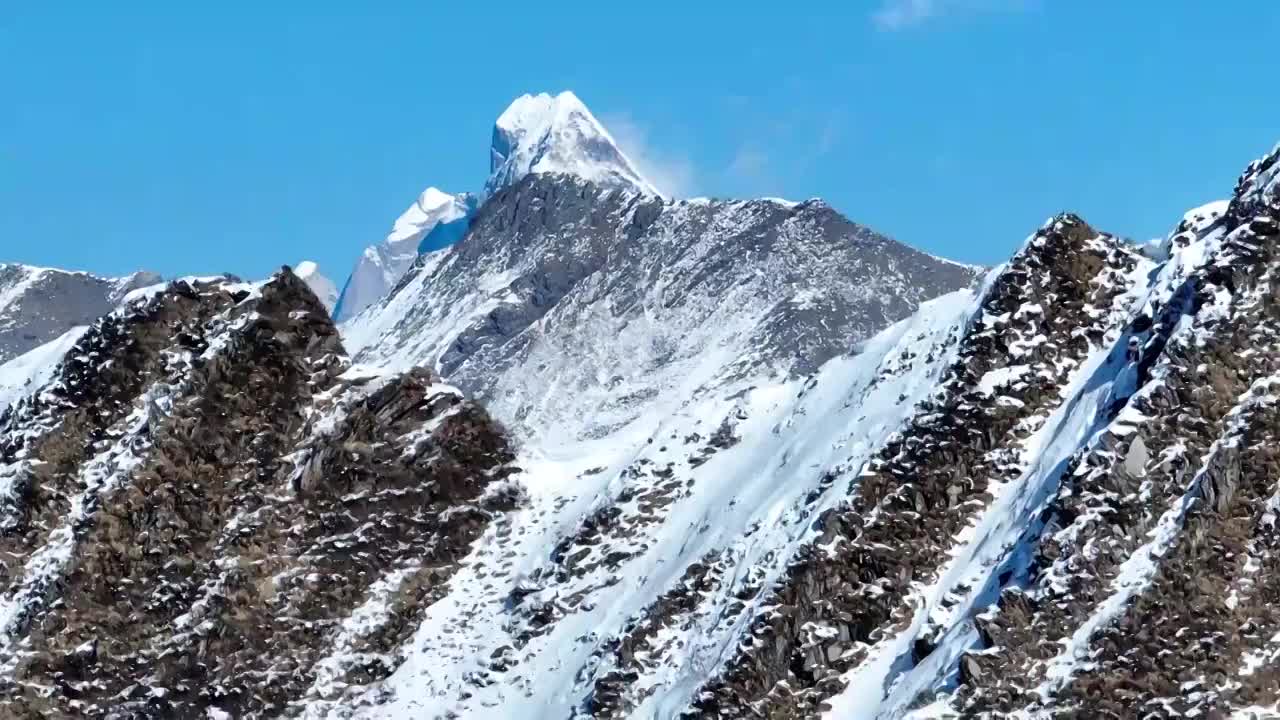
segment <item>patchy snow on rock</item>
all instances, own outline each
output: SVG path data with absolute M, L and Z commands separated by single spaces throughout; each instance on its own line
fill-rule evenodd
M 642 430 L 574 444 L 531 447 L 520 478 L 530 499 L 505 528 L 484 538 L 419 631 L 404 664 L 378 692 L 393 699 L 368 711 L 369 717 L 458 712 L 493 718 L 561 718 L 570 716 L 595 679 L 609 674 L 610 665 L 593 660 L 696 561 L 719 554 L 759 573 L 730 578 L 703 599 L 696 621 L 663 629 L 659 646 L 682 650 L 646 655 L 648 669 L 638 691 L 650 699 L 635 711 L 639 717 L 666 717 L 684 703 L 739 630 L 735 622 L 719 622 L 743 588 L 767 582 L 785 568 L 786 548 L 811 537 L 814 531 L 803 519 L 840 500 L 843 487 L 823 487 L 824 468 L 856 465 L 898 427 L 917 399 L 931 392 L 970 311 L 972 292 L 962 291 L 925 304 L 917 314 L 868 340 L 860 354 L 833 360 L 812 378 L 782 381 L 758 375 L 685 404 L 659 407 Z M 553 580 L 555 545 L 585 516 L 616 506 L 630 529 L 612 545 L 633 556 L 615 568 L 602 568 L 565 580 Z M 590 602 L 563 608 L 564 617 L 547 631 L 521 642 L 523 621 L 509 605 L 511 595 L 532 591 L 524 602 L 561 603 L 626 577 L 627 592 L 593 595 Z M 659 512 L 626 499 L 639 468 L 667 469 L 690 490 L 677 494 L 678 502 Z M 706 456 L 689 437 L 708 437 L 729 424 L 738 442 Z M 474 683 L 490 658 L 507 654 L 511 666 L 500 683 Z M 934 361 L 899 364 L 902 358 L 934 357 Z

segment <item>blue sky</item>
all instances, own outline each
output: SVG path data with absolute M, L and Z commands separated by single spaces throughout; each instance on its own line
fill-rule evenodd
M 362 247 L 381 239 L 395 218 L 427 184 L 455 192 L 481 188 L 492 122 L 512 98 L 526 91 L 573 89 L 667 189 L 688 195 L 824 197 L 846 215 L 918 247 L 965 261 L 998 263 L 1049 214 L 1070 208 L 1101 229 L 1141 238 L 1164 234 L 1186 208 L 1227 195 L 1243 165 L 1280 140 L 1280 97 L 1268 85 L 1280 67 L 1269 45 L 1280 29 L 1280 2 L 1240 0 L 1226 14 L 1208 3 L 1121 3 L 1084 0 L 877 0 L 843 3 L 546 3 L 328 2 L 108 3 L 11 3 L 0 17 L 0 258 L 114 273 L 145 267 L 171 274 L 223 272 L 259 277 L 281 263 L 311 258 L 340 283 Z

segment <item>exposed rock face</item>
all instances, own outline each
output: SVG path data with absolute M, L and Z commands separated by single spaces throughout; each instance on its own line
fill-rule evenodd
M 0 264 L 0 364 L 55 339 L 75 327 L 89 324 L 118 304 L 129 291 L 160 282 L 160 276 L 143 271 L 123 278 L 105 278 L 85 273 L 15 264 Z
M 455 246 L 423 257 L 393 294 L 344 326 L 344 337 L 361 361 L 392 367 L 428 362 L 527 436 L 573 440 L 606 435 L 644 415 L 661 398 L 683 397 L 699 388 L 764 372 L 795 376 L 806 374 L 913 311 L 923 301 L 971 284 L 978 270 L 924 255 L 846 219 L 818 200 L 793 205 L 775 200 L 666 202 L 651 195 L 598 188 L 574 176 L 534 174 L 492 196 L 472 220 L 470 232 Z
M 482 410 L 423 369 L 390 376 L 350 366 L 329 315 L 302 281 L 287 270 L 260 286 L 220 281 L 180 281 L 131 302 L 95 323 L 71 349 L 46 387 L 0 415 L 0 716 L 19 718 L 278 717 L 301 702 L 340 707 L 349 684 L 363 685 L 386 675 L 399 661 L 402 646 L 479 534 L 521 497 L 506 478 L 513 470 L 505 436 Z

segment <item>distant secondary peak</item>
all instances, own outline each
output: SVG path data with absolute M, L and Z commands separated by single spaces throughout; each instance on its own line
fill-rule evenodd
M 490 151 L 490 175 L 485 185 L 485 196 L 512 185 L 529 173 L 563 173 L 575 175 L 602 187 L 627 189 L 660 196 L 656 188 L 640 174 L 604 127 L 572 92 L 566 91 L 554 96 L 545 93 L 520 96 L 502 113 L 495 123 Z
M 339 295 L 336 285 L 327 277 L 322 275 L 316 262 L 306 260 L 299 263 L 293 267 L 293 271 L 296 276 L 303 280 L 321 302 L 330 314 L 334 311 Z
M 419 240 L 437 223 L 451 221 L 468 214 L 474 205 L 474 198 L 466 193 L 455 195 L 444 192 L 434 187 L 428 187 L 417 199 L 395 222 L 386 240 L 389 245 L 396 246 L 405 245 L 415 251 Z
M 422 242 L 438 224 L 452 222 L 470 215 L 476 205 L 476 197 L 469 193 L 451 194 L 429 186 L 395 221 L 391 230 L 382 242 L 366 248 L 348 279 L 333 309 L 335 321 L 344 322 L 387 294 L 410 268 L 417 257 Z

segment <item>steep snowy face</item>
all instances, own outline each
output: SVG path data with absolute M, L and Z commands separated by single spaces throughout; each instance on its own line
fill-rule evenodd
M 77 326 L 55 339 L 8 361 L 0 364 L 0 413 L 21 398 L 38 390 L 49 380 L 61 359 L 87 329 L 87 326 Z
M 474 210 L 475 198 L 468 194 L 450 195 L 430 186 L 395 222 L 391 231 L 381 243 L 366 248 L 349 277 L 335 305 L 335 320 L 341 322 L 354 316 L 390 291 L 417 259 L 423 240 L 439 225 L 454 222 L 466 217 Z
M 375 682 L 394 668 L 396 655 L 476 538 L 516 501 L 506 440 L 485 413 L 425 369 L 396 375 L 350 366 L 331 319 L 301 279 L 286 270 L 264 284 L 185 279 L 131 296 L 122 306 L 58 347 L 65 352 L 38 389 L 0 413 L 0 716 L 7 718 L 281 717 L 302 704 L 339 708 L 346 684 Z
M 762 374 L 674 397 L 661 421 L 643 433 L 622 433 L 522 459 L 524 502 L 478 543 L 467 565 L 418 631 L 403 664 L 390 678 L 351 701 L 363 717 L 459 716 L 480 718 L 677 717 L 740 637 L 747 619 L 768 609 L 764 591 L 778 580 L 796 546 L 817 536 L 813 518 L 848 495 L 848 481 L 872 451 L 900 426 L 914 404 L 933 391 L 969 320 L 974 294 L 965 289 L 924 304 L 919 313 L 867 339 L 858 355 L 833 357 L 814 376 L 790 378 Z M 309 715 L 340 717 L 312 707 Z
M 0 264 L 0 364 L 57 338 L 76 326 L 87 325 L 110 310 L 131 290 L 160 282 L 160 277 L 154 273 L 140 272 L 126 277 L 106 278 L 85 273 L 17 264 Z
M 1277 457 L 1280 319 L 1275 278 L 1280 262 L 1280 203 L 1275 152 L 1246 170 L 1231 201 L 1191 211 L 1168 239 L 1168 258 L 1157 263 L 1065 216 L 1051 221 L 990 285 L 941 390 L 861 470 L 848 503 L 817 518 L 822 538 L 796 554 L 784 579 L 768 591 L 770 610 L 753 619 L 734 657 L 701 686 L 692 704 L 702 715 L 836 718 L 1048 717 L 1280 717 L 1280 616 L 1277 612 Z
M 605 128 L 573 93 L 566 91 L 554 96 L 548 94 L 524 95 L 514 101 L 495 123 L 490 151 L 490 176 L 485 185 L 486 196 L 512 185 L 530 173 L 558 173 L 572 175 L 604 188 L 629 190 L 657 196 L 659 191 L 642 177 Z
M 987 603 L 992 586 L 1011 581 L 1004 562 L 1016 561 L 1022 534 L 1035 524 L 1051 476 L 1082 439 L 1081 428 L 1060 415 L 1065 407 L 1081 414 L 1086 428 L 1110 396 L 1108 359 L 1130 316 L 1146 300 L 1145 280 L 1154 267 L 1135 248 L 1091 229 L 1076 217 L 1052 219 L 986 286 L 936 391 L 915 407 L 909 420 L 876 448 L 859 467 L 834 482 L 846 484 L 847 498 L 814 518 L 819 535 L 793 553 L 785 573 L 758 601 L 771 609 L 747 619 L 739 645 L 690 701 L 707 716 L 738 717 L 752 708 L 765 716 L 817 718 L 829 707 L 831 718 L 897 717 L 919 699 L 946 685 L 962 651 L 974 646 L 973 614 Z
M 699 388 L 737 383 L 758 375 L 784 377 L 805 374 L 912 312 L 922 301 L 970 284 L 977 271 L 922 254 L 849 221 L 818 200 L 796 205 L 772 201 L 667 203 L 653 196 L 606 190 L 572 177 L 534 174 L 492 197 L 478 212 L 462 242 L 424 257 L 395 292 L 343 326 L 344 339 L 362 362 L 397 368 L 426 363 L 485 403 L 520 435 L 544 447 L 611 435 L 639 419 L 663 415 Z
M 1151 287 L 1088 384 L 1075 390 L 1061 415 L 1072 427 L 1056 456 L 1039 458 L 1044 499 L 1004 567 L 1011 574 L 991 587 L 985 611 L 974 616 L 975 646 L 960 657 L 961 686 L 935 703 L 970 713 L 1068 713 L 1083 717 L 1277 717 L 1280 689 L 1280 627 L 1276 516 L 1280 503 L 1276 443 L 1280 326 L 1275 279 L 1280 263 L 1280 192 L 1275 179 L 1278 154 L 1274 152 L 1246 169 L 1229 203 L 1190 213 L 1170 238 L 1171 259 L 1159 268 Z M 1092 395 L 1102 402 L 1081 403 Z
M 425 256 L 393 294 L 343 327 L 344 337 L 364 361 L 396 368 L 425 361 L 484 398 L 493 412 L 524 440 L 523 504 L 475 549 L 471 564 L 419 632 L 405 663 L 385 684 L 352 704 L 386 696 L 392 704 L 369 709 L 371 717 L 458 712 L 465 716 L 567 718 L 587 702 L 593 715 L 627 714 L 639 700 L 680 697 L 736 639 L 736 625 L 712 619 L 741 611 L 740 594 L 757 591 L 786 569 L 787 548 L 812 534 L 811 515 L 844 495 L 831 469 L 856 467 L 934 386 L 967 321 L 976 270 L 924 255 L 850 222 L 819 201 L 797 204 L 774 201 L 665 203 L 652 196 L 599 188 L 568 176 L 534 174 L 489 199 L 457 246 Z M 624 702 L 617 696 L 641 667 L 638 656 L 614 657 L 612 648 L 649 614 L 656 620 L 626 643 L 653 644 L 643 686 Z M 952 291 L 907 321 L 922 301 Z M 705 589 L 705 604 L 691 599 Z
M 312 261 L 303 261 L 294 266 L 293 271 L 307 285 L 320 301 L 327 311 L 332 314 L 338 301 L 338 291 L 334 283 L 327 277 L 321 274 L 317 264 Z

